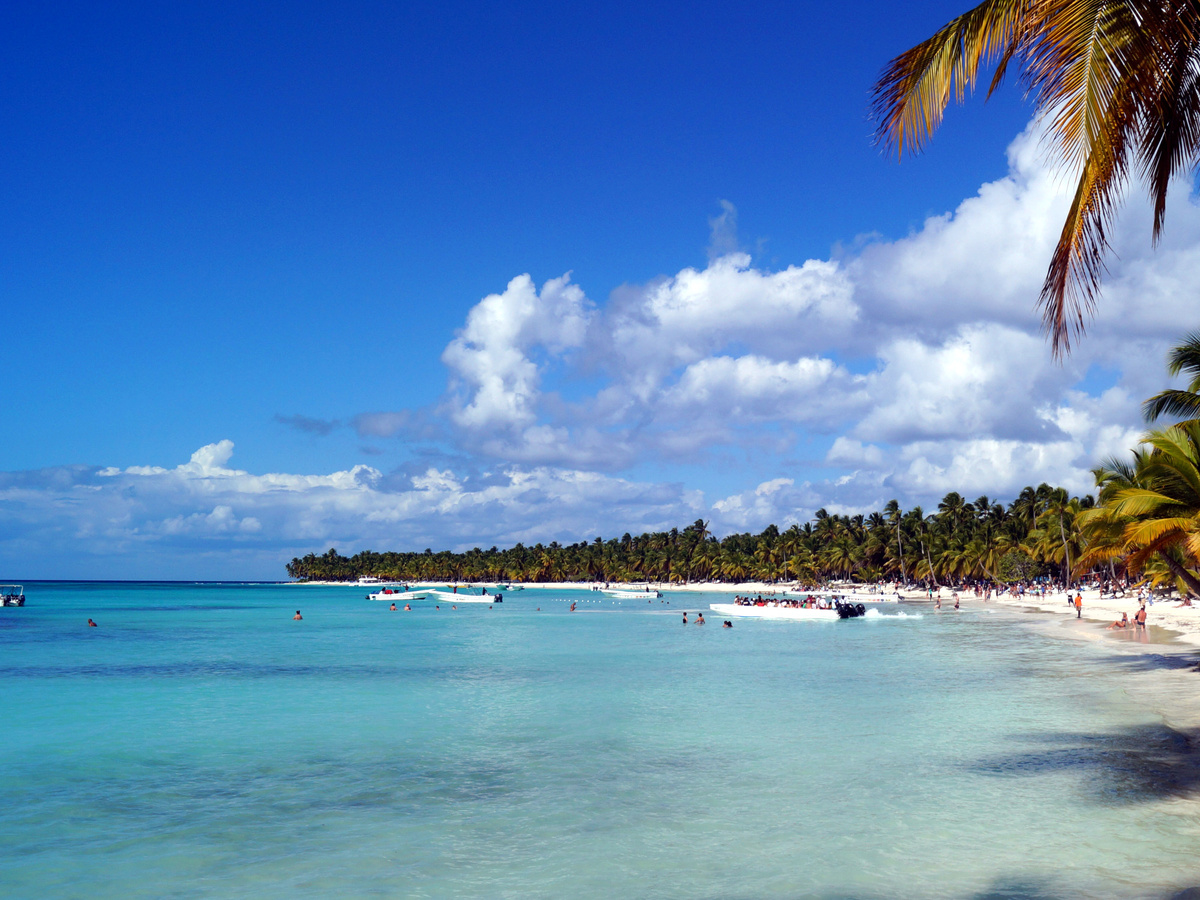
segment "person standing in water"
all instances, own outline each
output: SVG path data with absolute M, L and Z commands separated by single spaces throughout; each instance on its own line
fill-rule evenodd
M 683 626 L 688 624 L 687 612 L 685 611 L 682 615 L 682 622 Z
M 293 620 L 297 621 L 302 620 L 302 616 L 299 610 L 297 610 L 293 618 Z
M 90 627 L 98 627 L 96 623 L 90 618 L 88 618 L 87 622 L 87 626 Z

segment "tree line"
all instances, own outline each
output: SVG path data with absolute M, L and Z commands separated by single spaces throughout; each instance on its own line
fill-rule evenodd
M 716 538 L 703 520 L 669 531 L 563 545 L 556 542 L 455 552 L 362 552 L 346 558 L 334 550 L 293 559 L 287 566 L 288 576 L 302 580 L 350 581 L 367 576 L 406 581 L 725 582 L 747 581 L 821 583 L 835 578 L 937 585 L 981 581 L 1004 583 L 1049 577 L 1068 586 L 1083 578 L 1138 580 L 1200 598 L 1200 332 L 1193 332 L 1168 355 L 1168 374 L 1189 378 L 1184 388 L 1164 390 L 1145 402 L 1142 410 L 1149 424 L 1169 415 L 1181 421 L 1147 431 L 1128 457 L 1111 458 L 1092 469 L 1097 495 L 1073 496 L 1065 489 L 1044 484 L 1027 487 L 1007 505 L 983 495 L 972 501 L 950 491 L 929 514 L 919 506 L 906 510 L 895 500 L 867 515 L 838 515 L 819 509 L 811 522 Z
M 717 539 L 703 520 L 667 531 L 562 545 L 556 542 L 463 552 L 363 552 L 343 557 L 335 549 L 291 560 L 287 567 L 289 576 L 304 580 L 348 581 L 368 576 L 405 581 L 532 582 L 541 581 L 585 582 L 798 581 L 811 584 L 835 579 L 886 580 L 940 584 L 970 580 L 1009 581 L 1051 574 L 1066 575 L 1084 547 L 1079 514 L 1094 507 L 1093 497 L 1071 497 L 1065 490 L 1044 484 L 1027 488 L 1007 506 L 983 496 L 971 502 L 951 491 L 929 515 L 920 506 L 905 510 L 894 500 L 870 515 L 840 515 L 818 510 L 813 521 L 781 530 L 773 524 L 758 534 L 740 533 Z

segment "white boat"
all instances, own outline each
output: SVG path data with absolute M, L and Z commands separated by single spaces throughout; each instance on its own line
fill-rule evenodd
M 470 594 L 463 592 L 456 592 L 445 590 L 431 590 L 423 592 L 442 602 L 469 603 L 490 603 L 503 602 L 502 594 Z
M 836 609 L 803 608 L 799 607 L 765 605 L 767 606 L 745 605 L 730 603 L 715 603 L 710 605 L 711 610 L 724 616 L 786 620 L 837 620 L 841 617 Z
M 26 604 L 22 585 L 0 585 L 0 606 L 22 607 Z
M 889 604 L 895 604 L 899 602 L 899 597 L 892 595 L 861 595 L 850 592 L 815 592 L 802 596 L 811 596 L 829 600 L 834 600 L 856 604 L 862 603 L 867 606 Z
M 602 593 L 609 596 L 622 599 L 643 599 L 662 598 L 662 593 L 656 590 L 650 590 L 648 589 L 639 591 L 629 590 L 602 589 Z
M 429 591 L 410 590 L 407 585 L 389 585 L 383 587 L 379 590 L 367 595 L 367 600 L 378 601 L 417 600 L 424 599 Z

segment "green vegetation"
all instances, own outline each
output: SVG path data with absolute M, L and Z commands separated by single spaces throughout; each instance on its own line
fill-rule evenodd
M 363 576 L 416 581 L 613 581 L 799 581 L 813 583 L 838 578 L 956 583 L 968 579 L 1007 580 L 1051 573 L 1066 577 L 1070 561 L 1080 556 L 1079 514 L 1093 506 L 1092 497 L 1072 498 L 1065 490 L 1044 485 L 1027 488 L 1007 507 L 984 496 L 970 503 L 955 491 L 946 495 L 934 513 L 928 515 L 919 507 L 904 512 L 896 501 L 869 515 L 842 516 L 818 510 L 814 521 L 781 531 L 773 524 L 759 534 L 736 534 L 717 540 L 701 519 L 683 529 L 566 545 L 555 543 L 465 552 L 377 553 L 366 551 L 346 558 L 335 551 L 293 559 L 286 569 L 290 577 L 308 580 L 355 580 Z

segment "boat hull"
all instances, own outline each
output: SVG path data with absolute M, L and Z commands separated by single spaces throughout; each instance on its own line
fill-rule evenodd
M 408 591 L 406 592 L 395 592 L 389 593 L 379 592 L 366 595 L 368 600 L 377 601 L 396 601 L 401 600 L 405 601 L 425 599 L 430 592 L 422 591 Z
M 711 610 L 723 616 L 785 620 L 824 621 L 835 621 L 840 618 L 836 609 L 823 609 L 765 606 L 747 606 L 735 604 L 716 603 L 709 606 Z
M 488 595 L 457 593 L 446 591 L 427 591 L 426 594 L 441 602 L 468 603 L 485 603 L 490 604 L 498 602 L 495 595 Z

